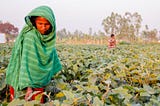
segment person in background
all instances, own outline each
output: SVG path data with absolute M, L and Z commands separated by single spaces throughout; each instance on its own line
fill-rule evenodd
M 6 84 L 9 84 L 10 98 L 11 102 L 16 97 L 16 92 L 24 90 L 25 92 L 25 97 L 24 99 L 28 101 L 29 100 L 29 96 L 35 91 L 40 91 L 40 93 L 44 92 L 44 88 L 50 82 L 52 77 L 63 68 L 61 64 L 55 47 L 56 35 L 56 28 L 55 17 L 53 12 L 51 8 L 47 6 L 39 6 L 31 11 L 25 18 L 25 23 L 26 23 L 24 27 L 21 31 L 16 40 L 13 47 L 11 57 L 6 72 Z M 30 100 L 34 100 L 35 99 L 34 94 Z M 42 97 L 41 99 L 41 103 L 45 102 L 44 101 Z
M 111 34 L 111 36 L 109 40 L 108 41 L 108 48 L 115 48 L 116 46 L 116 42 L 115 35 L 113 34 Z

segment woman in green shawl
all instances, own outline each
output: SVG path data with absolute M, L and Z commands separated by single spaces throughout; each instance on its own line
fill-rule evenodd
M 25 98 L 27 101 L 29 96 L 34 90 L 43 91 L 43 89 L 50 81 L 54 74 L 55 74 L 62 69 L 62 67 L 57 54 L 55 46 L 56 32 L 55 18 L 52 9 L 47 6 L 41 6 L 32 10 L 25 18 L 26 25 L 24 27 L 18 36 L 12 50 L 12 54 L 7 68 L 6 75 L 6 82 L 10 87 L 10 99 L 13 100 L 15 96 L 15 92 L 21 90 L 26 89 L 26 93 Z

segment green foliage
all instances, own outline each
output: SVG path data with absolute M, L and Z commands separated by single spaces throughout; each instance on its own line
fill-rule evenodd
M 131 43 L 124 41 L 122 41 L 117 44 L 121 45 L 130 45 Z
M 45 105 L 66 106 L 107 106 L 107 105 L 114 106 L 118 105 L 119 106 L 158 106 L 160 101 L 160 88 L 159 90 L 160 82 L 160 50 L 158 44 L 146 45 L 138 45 L 127 44 L 123 45 L 118 45 L 118 47 L 113 49 L 108 49 L 107 46 L 93 45 L 57 45 L 57 50 L 61 61 L 63 66 L 63 70 L 56 75 L 46 89 L 48 95 L 50 99 Z M 7 66 L 10 53 L 6 52 L 1 58 L 6 56 L 6 61 L 5 59 L 1 62 L 7 62 L 3 69 Z M 21 104 L 25 104 L 29 102 L 23 102 L 23 98 L 15 103 Z M 9 45 L 4 46 L 0 46 L 2 47 L 10 49 L 13 47 Z M 34 100 L 29 104 L 34 105 L 39 105 Z M 4 54 L 4 50 L 4 49 L 1 48 L 0 54 Z M 0 69 L 4 73 L 5 70 Z M 2 104 L 5 104 L 4 100 Z M 5 50 L 6 51 L 12 51 L 10 50 Z M 50 92 L 53 90 L 55 92 Z

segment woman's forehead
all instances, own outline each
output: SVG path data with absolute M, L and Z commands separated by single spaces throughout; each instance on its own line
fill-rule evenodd
M 35 20 L 47 20 L 48 21 L 46 18 L 39 16 L 35 18 L 37 19 Z
M 46 18 L 39 16 L 37 18 L 36 16 L 36 21 L 41 21 L 50 23 Z

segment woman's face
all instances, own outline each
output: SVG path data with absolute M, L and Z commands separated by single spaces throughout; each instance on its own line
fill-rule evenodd
M 36 17 L 35 22 L 37 30 L 43 35 L 47 33 L 47 32 L 50 28 L 51 26 L 50 22 L 46 19 L 42 17 L 38 16 L 40 17 Z

